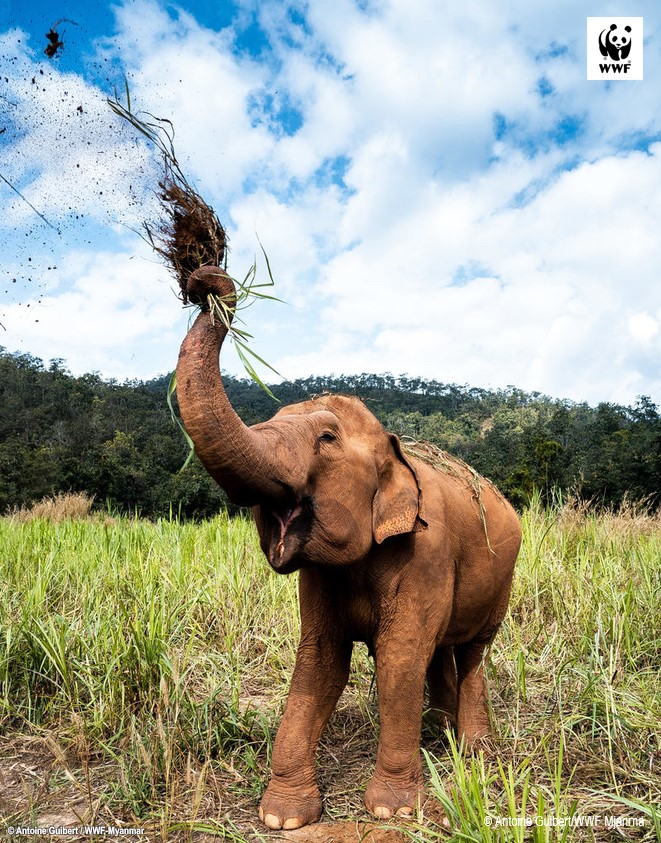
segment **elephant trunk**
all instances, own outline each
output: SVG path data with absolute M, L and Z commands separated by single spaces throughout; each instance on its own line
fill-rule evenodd
M 229 402 L 222 381 L 219 365 L 220 350 L 228 329 L 217 318 L 213 321 L 206 305 L 208 294 L 219 296 L 232 308 L 236 301 L 234 283 L 222 269 L 206 266 L 192 273 L 187 284 L 187 296 L 190 301 L 204 306 L 181 345 L 176 373 L 177 396 L 183 423 L 194 444 L 196 453 L 205 468 L 236 504 L 250 506 L 267 499 L 280 499 L 287 495 L 286 485 L 277 479 L 281 473 L 273 461 L 274 443 L 269 443 L 268 431 L 256 431 L 243 423 Z

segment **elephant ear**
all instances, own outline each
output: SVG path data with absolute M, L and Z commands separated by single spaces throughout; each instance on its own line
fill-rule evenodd
M 397 436 L 389 434 L 393 452 L 379 468 L 379 485 L 373 500 L 372 509 L 373 531 L 375 541 L 380 544 L 389 537 L 426 529 L 427 524 L 423 516 L 422 494 L 417 475 L 414 468 L 403 453 Z

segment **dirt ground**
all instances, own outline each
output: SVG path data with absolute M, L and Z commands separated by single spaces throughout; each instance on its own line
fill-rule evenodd
M 281 833 L 281 838 L 299 843 L 358 843 L 363 840 L 367 843 L 399 843 L 409 839 L 401 832 L 395 829 L 389 829 L 368 823 L 352 822 L 339 822 L 335 823 L 321 823 L 294 831 Z
M 386 823 L 370 821 L 362 805 L 362 792 L 370 773 L 370 762 L 365 757 L 365 743 L 358 738 L 353 745 L 347 734 L 355 724 L 351 715 L 339 718 L 320 751 L 320 783 L 328 810 L 320 823 L 293 831 L 268 832 L 258 821 L 256 799 L 238 796 L 236 776 L 212 763 L 203 768 L 181 771 L 181 782 L 172 786 L 172 798 L 164 803 L 172 813 L 161 822 L 141 824 L 113 814 L 108 796 L 121 774 L 114 764 L 82 760 L 78 751 L 67 754 L 51 735 L 17 736 L 0 741 L 0 838 L 12 828 L 67 829 L 58 833 L 20 836 L 15 832 L 7 839 L 69 840 L 74 841 L 111 839 L 112 834 L 100 828 L 143 829 L 137 839 L 149 843 L 165 840 L 190 840 L 196 843 L 210 843 L 222 838 L 222 828 L 233 828 L 247 838 L 264 843 L 290 841 L 294 843 L 401 843 L 411 839 L 409 835 Z M 186 802 L 192 792 L 200 795 L 192 813 Z M 216 829 L 216 834 L 204 833 L 204 825 Z M 438 813 L 428 804 L 424 813 Z M 195 823 L 192 827 L 185 821 L 195 816 Z M 166 838 L 163 830 L 171 828 Z

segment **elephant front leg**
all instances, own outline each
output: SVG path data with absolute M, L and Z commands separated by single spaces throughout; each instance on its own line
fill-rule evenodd
M 397 642 L 393 641 L 375 650 L 380 723 L 380 736 L 377 754 L 376 768 L 365 795 L 365 803 L 368 810 L 379 819 L 388 819 L 395 815 L 404 816 L 411 815 L 422 798 L 423 782 L 420 754 L 420 741 L 426 667 L 428 659 L 427 655 L 416 648 L 416 652 L 408 653 Z
M 323 730 L 347 681 L 351 655 L 351 644 L 329 640 L 325 636 L 302 636 L 285 712 L 274 744 L 272 762 L 272 778 L 262 798 L 259 810 L 260 819 L 271 829 L 294 829 L 318 820 L 323 809 L 314 769 L 315 751 Z

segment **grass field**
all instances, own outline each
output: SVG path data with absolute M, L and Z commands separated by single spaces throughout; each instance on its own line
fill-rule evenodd
M 129 519 L 0 519 L 0 828 L 96 825 L 146 829 L 141 840 L 227 838 L 235 841 L 279 838 L 260 829 L 255 807 L 267 779 L 272 742 L 284 702 L 298 637 L 296 577 L 277 577 L 262 558 L 251 521 L 222 516 L 199 525 Z M 547 511 L 535 504 L 523 515 L 524 539 L 509 614 L 493 648 L 488 671 L 494 730 L 493 746 L 467 757 L 448 736 L 424 735 L 430 799 L 414 822 L 373 833 L 369 840 L 468 841 L 661 840 L 661 520 L 632 509 L 600 516 L 570 506 Z M 371 827 L 360 801 L 374 762 L 378 721 L 371 662 L 362 644 L 356 647 L 352 675 L 319 751 L 320 782 L 324 793 L 326 831 L 287 833 L 294 840 L 356 840 Z

